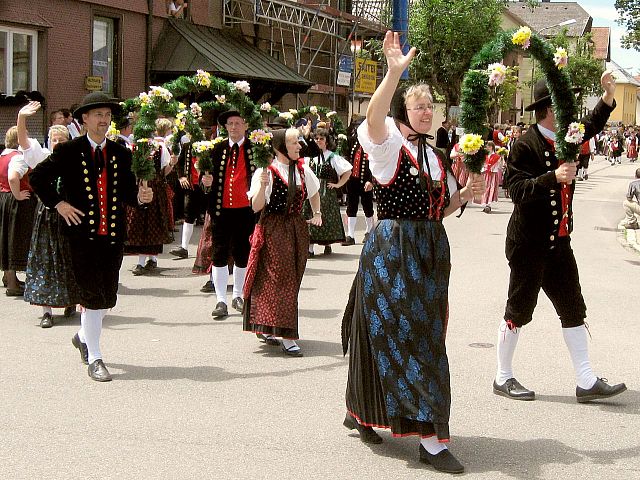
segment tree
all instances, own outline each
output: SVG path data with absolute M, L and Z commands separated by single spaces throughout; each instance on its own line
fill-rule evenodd
M 640 0 L 615 0 L 615 6 L 620 16 L 618 23 L 624 26 L 627 30 L 627 34 L 622 37 L 622 46 L 625 48 L 632 48 L 640 51 Z
M 507 1 L 501 0 L 417 0 L 411 6 L 409 14 L 409 43 L 417 48 L 418 53 L 411 65 L 410 72 L 413 78 L 428 84 L 445 98 L 447 113 L 450 106 L 459 104 L 462 80 L 469 67 L 472 58 L 482 45 L 493 38 L 500 29 L 500 20 Z
M 555 46 L 565 48 L 569 53 L 568 64 L 566 68 L 573 86 L 581 89 L 576 101 L 580 110 L 581 109 L 585 98 L 592 95 L 598 95 L 601 91 L 600 79 L 604 69 L 602 61 L 593 57 L 594 47 L 591 32 L 576 38 L 575 49 L 569 46 L 571 40 L 567 35 L 567 29 L 565 28 L 549 41 Z

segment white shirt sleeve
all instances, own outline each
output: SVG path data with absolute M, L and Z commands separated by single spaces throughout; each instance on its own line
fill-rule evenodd
M 171 156 L 171 155 L 167 147 L 163 144 L 161 146 L 161 168 L 163 169 L 170 164 Z
M 331 159 L 331 164 L 334 169 L 340 178 L 345 172 L 352 170 L 352 165 L 345 159 L 339 155 L 334 153 Z
M 308 199 L 312 197 L 319 191 L 320 185 L 320 181 L 310 168 L 305 164 L 303 164 L 303 168 L 305 176 L 305 181 L 307 192 Z
M 257 168 L 254 172 L 251 181 L 250 189 L 247 195 L 250 200 L 259 192 L 261 184 L 261 175 L 264 170 L 263 168 Z M 272 174 L 269 170 L 269 183 L 265 190 L 265 203 L 269 203 L 270 198 L 270 194 L 272 190 L 272 184 L 273 180 L 272 178 Z
M 368 155 L 370 169 L 373 176 L 377 180 L 382 184 L 388 184 L 395 174 L 399 159 L 399 153 L 403 143 L 403 138 L 392 117 L 385 117 L 385 123 L 387 130 L 387 137 L 382 144 L 374 144 L 369 136 L 367 122 L 363 122 L 357 129 L 358 139 L 364 150 Z
M 18 173 L 19 177 L 22 179 L 29 169 L 29 167 L 26 163 L 23 155 L 15 155 L 11 160 L 9 164 L 8 170 L 9 172 L 13 171 Z
M 19 145 L 18 150 L 24 155 L 24 160 L 28 167 L 33 169 L 41 162 L 49 156 L 51 152 L 47 149 L 42 147 L 37 140 L 33 138 L 28 138 L 30 145 L 28 149 L 23 149 Z

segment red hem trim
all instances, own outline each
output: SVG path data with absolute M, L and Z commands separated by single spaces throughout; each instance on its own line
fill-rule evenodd
M 391 430 L 391 426 L 373 424 L 362 421 L 359 416 L 347 409 L 347 413 L 353 417 L 359 424 L 367 427 L 376 428 L 387 429 Z M 437 435 L 436 434 L 422 435 L 417 432 L 413 432 L 409 433 L 399 434 L 392 432 L 391 433 L 394 438 L 402 438 L 412 436 L 419 436 L 422 438 L 429 438 Z M 451 439 L 438 439 L 439 443 L 449 443 Z

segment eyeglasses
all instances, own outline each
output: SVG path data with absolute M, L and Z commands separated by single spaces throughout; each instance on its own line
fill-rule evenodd
M 415 112 L 423 113 L 428 110 L 430 111 L 433 110 L 433 105 L 418 105 L 417 107 L 413 108 L 406 108 L 407 111 L 417 111 Z

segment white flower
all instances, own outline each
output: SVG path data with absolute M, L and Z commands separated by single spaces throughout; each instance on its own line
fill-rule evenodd
M 504 81 L 506 76 L 507 70 L 505 66 L 501 63 L 493 63 L 488 66 L 489 82 L 488 81 L 489 86 L 497 86 L 501 85 Z
M 236 89 L 246 94 L 250 92 L 250 84 L 246 81 L 235 81 L 233 85 Z
M 210 79 L 211 75 L 210 73 L 203 70 L 197 70 L 196 76 L 196 81 L 199 85 L 207 88 L 211 85 L 211 81 Z
M 272 107 L 270 103 L 266 102 L 262 104 L 261 103 L 260 110 L 263 111 L 268 112 L 270 111 Z
M 290 112 L 281 112 L 279 115 L 279 117 L 285 118 L 287 120 L 292 120 L 293 118 L 293 114 Z
M 202 108 L 195 102 L 191 104 L 190 107 L 191 112 L 194 117 L 199 118 L 202 116 Z
M 170 101 L 173 97 L 172 93 L 168 90 L 166 88 L 155 86 L 151 86 L 150 88 L 149 95 L 152 96 L 161 98 L 165 100 L 166 101 Z
M 295 109 L 289 109 L 289 113 L 290 113 L 294 116 L 298 114 L 298 111 Z
M 138 98 L 140 99 L 140 103 L 144 106 L 145 105 L 150 105 L 152 101 L 152 98 L 145 92 L 143 92 L 139 94 Z
M 329 112 L 328 112 L 326 116 L 328 117 L 326 118 L 329 118 L 338 114 L 337 113 L 336 111 L 331 111 Z
M 344 134 L 338 134 L 338 140 L 345 141 L 347 140 L 347 136 Z
M 565 140 L 567 143 L 580 144 L 583 142 L 585 127 L 582 123 L 574 122 L 569 125 L 567 133 L 565 137 Z
M 311 114 L 316 115 L 318 114 L 318 108 L 315 106 L 311 106 L 310 109 L 309 108 Z
M 226 101 L 226 96 L 224 95 L 215 95 L 216 100 L 221 104 L 224 104 Z

